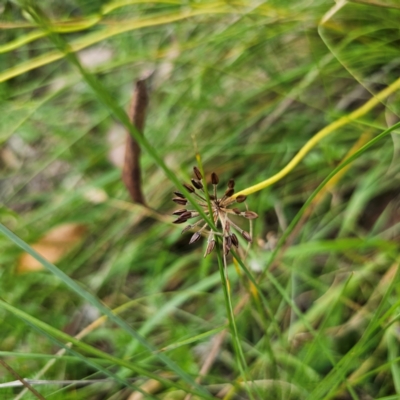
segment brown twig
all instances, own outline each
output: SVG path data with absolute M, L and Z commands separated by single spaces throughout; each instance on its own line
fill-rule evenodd
M 12 375 L 24 385 L 26 389 L 30 391 L 34 396 L 41 400 L 47 400 L 37 391 L 23 378 L 10 366 L 3 360 L 0 357 L 0 364 Z
M 124 165 L 122 175 L 122 179 L 129 192 L 133 202 L 145 205 L 145 202 L 142 190 L 140 160 L 140 147 L 136 140 L 128 132 L 127 134 Z M 146 83 L 147 78 L 142 78 L 136 82 L 135 88 L 128 114 L 131 121 L 138 131 L 139 133 L 143 134 L 148 98 Z

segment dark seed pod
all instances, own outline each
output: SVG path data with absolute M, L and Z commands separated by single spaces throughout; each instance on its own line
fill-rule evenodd
M 236 197 L 236 202 L 241 203 L 245 201 L 247 197 L 243 195 L 240 195 Z
M 178 198 L 174 198 L 171 200 L 180 205 L 185 205 L 187 204 L 187 200 L 186 199 Z
M 199 240 L 201 236 L 202 235 L 198 232 L 195 232 L 192 236 L 189 242 L 189 244 L 191 244 Z
M 238 248 L 239 244 L 237 236 L 233 233 L 231 235 L 231 240 L 233 245 L 237 248 Z
M 235 185 L 235 181 L 232 179 L 230 179 L 228 183 L 228 188 L 232 188 L 233 189 Z
M 195 166 L 193 168 L 194 173 L 199 181 L 200 180 L 203 178 L 201 173 L 199 169 Z
M 254 219 L 258 218 L 258 214 L 254 213 L 256 212 L 249 211 L 245 211 L 243 214 L 245 218 L 250 219 Z
M 188 184 L 189 183 L 185 183 L 182 185 L 186 187 L 185 188 L 191 193 L 195 193 L 193 192 L 195 191 L 193 186 Z
M 190 225 L 188 225 L 181 231 L 181 235 L 182 234 L 186 232 L 192 228 L 194 226 Z
M 232 196 L 234 193 L 234 189 L 232 188 L 228 188 L 225 192 L 225 196 L 228 197 Z
M 244 239 L 250 243 L 252 242 L 252 239 L 249 233 L 243 230 L 241 233 Z
M 215 196 L 210 194 L 209 195 L 210 200 L 216 200 Z
M 191 193 L 195 192 L 195 191 L 194 187 L 188 184 L 184 183 L 183 186 Z
M 185 222 L 189 219 L 187 217 L 183 217 L 182 214 L 179 218 L 172 222 L 176 224 L 180 224 Z
M 187 212 L 181 214 L 180 217 L 180 218 L 184 218 L 188 219 L 192 218 L 192 212 L 188 211 L 185 211 Z
M 228 249 L 228 250 L 232 247 L 232 243 L 231 236 L 227 236 L 223 239 L 225 240 L 225 244 Z
M 174 215 L 181 215 L 186 212 L 188 211 L 185 209 L 180 209 L 175 211 L 171 214 Z
M 191 179 L 191 181 L 193 185 L 196 189 L 201 189 L 203 188 L 203 184 L 201 183 L 202 182 L 194 179 Z
M 211 175 L 211 180 L 213 185 L 218 185 L 219 181 L 219 177 L 218 176 L 214 171 Z
M 232 211 L 234 211 L 235 214 L 240 215 L 241 214 L 241 210 L 237 208 L 233 208 Z
M 185 199 L 185 196 L 181 193 L 177 191 L 173 192 L 176 196 L 181 198 Z
M 208 243 L 207 247 L 204 257 L 205 257 L 211 253 L 215 247 L 215 240 L 213 239 L 209 242 Z

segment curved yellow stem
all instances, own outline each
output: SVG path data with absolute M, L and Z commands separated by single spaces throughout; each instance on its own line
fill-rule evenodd
M 212 8 L 211 10 L 207 8 L 194 10 L 182 13 L 181 12 L 154 16 L 144 19 L 125 20 L 123 24 L 110 27 L 106 29 L 100 30 L 74 40 L 70 44 L 71 50 L 76 52 L 102 41 L 123 33 L 147 27 L 162 25 L 188 19 L 192 17 L 210 14 L 210 15 L 223 14 L 227 14 L 230 10 L 227 8 Z M 10 79 L 32 70 L 64 58 L 65 54 L 57 50 L 40 55 L 40 56 L 30 59 L 26 62 L 21 63 L 6 70 L 0 72 L 0 83 L 4 82 Z
M 31 42 L 46 36 L 48 34 L 41 30 L 35 30 L 14 40 L 10 42 L 4 44 L 0 46 L 0 53 L 8 52 L 19 48 Z M 60 33 L 70 33 L 85 30 L 97 24 L 101 20 L 101 16 L 93 16 L 83 21 L 77 22 L 73 24 L 60 25 L 54 26 L 54 31 Z
M 240 195 L 246 195 L 246 196 L 261 190 L 275 183 L 287 175 L 294 169 L 313 147 L 324 138 L 339 128 L 346 125 L 369 112 L 372 109 L 379 104 L 391 94 L 400 88 L 400 78 L 399 78 L 389 86 L 380 92 L 368 101 L 362 106 L 348 115 L 342 117 L 328 125 L 318 132 L 309 140 L 305 144 L 287 165 L 275 175 L 257 184 L 240 191 L 231 197 L 235 198 Z

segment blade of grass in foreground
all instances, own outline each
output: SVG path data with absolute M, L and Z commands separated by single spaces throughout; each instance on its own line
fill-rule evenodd
M 56 337 L 62 339 L 65 341 L 73 343 L 78 347 L 91 354 L 98 356 L 101 358 L 107 359 L 117 365 L 125 362 L 107 354 L 72 337 L 42 322 L 0 299 L 0 307 L 12 313 L 41 334 L 45 336 L 58 346 L 64 348 L 69 352 L 84 362 L 97 370 L 102 372 L 116 381 L 134 390 L 138 390 L 144 395 L 144 391 L 137 386 L 109 371 L 94 361 L 82 355 L 65 344 Z M 167 381 L 168 385 L 171 382 Z
M 208 392 L 202 387 L 195 383 L 194 379 L 171 360 L 163 354 L 155 351 L 157 350 L 123 320 L 112 312 L 109 308 L 104 305 L 94 296 L 82 288 L 73 280 L 60 270 L 53 264 L 49 262 L 26 243 L 9 230 L 2 224 L 0 224 L 0 232 L 42 264 L 45 268 L 51 272 L 75 292 L 95 307 L 128 333 L 150 352 L 154 353 L 154 356 L 158 358 L 168 367 L 178 375 L 183 380 L 190 385 L 194 385 L 196 389 L 196 394 L 201 394 L 209 398 Z M 148 371 L 142 370 L 141 372 L 149 375 Z M 74 342 L 71 338 L 70 342 Z M 175 385 L 171 381 L 170 384 Z M 160 379 L 159 377 L 154 377 Z
M 181 384 L 171 381 L 154 373 L 147 371 L 136 364 L 123 359 L 118 358 L 93 347 L 83 342 L 78 339 L 58 330 L 47 324 L 33 317 L 21 310 L 0 299 L 0 307 L 12 313 L 36 330 L 43 334 L 59 346 L 70 352 L 75 356 L 98 370 L 103 372 L 112 378 L 136 390 L 137 388 L 124 378 L 112 373 L 105 368 L 99 365 L 97 361 L 106 360 L 110 362 L 114 365 L 118 365 L 122 367 L 127 368 L 144 376 L 158 381 L 167 387 L 174 387 L 195 394 L 199 393 L 193 390 L 189 390 Z M 71 343 L 85 352 L 99 358 L 95 361 L 84 356 L 68 347 L 64 342 Z M 211 399 L 211 396 L 206 396 L 202 395 L 202 399 Z

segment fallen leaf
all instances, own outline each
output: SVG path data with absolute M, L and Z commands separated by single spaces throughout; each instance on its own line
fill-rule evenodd
M 86 227 L 84 225 L 73 223 L 58 225 L 52 229 L 37 242 L 30 246 L 51 263 L 56 263 L 74 248 L 80 241 L 86 231 Z M 23 253 L 20 257 L 17 268 L 18 273 L 30 272 L 43 270 L 44 268 L 40 262 L 27 253 Z
M 142 190 L 140 156 L 141 150 L 139 145 L 129 132 L 126 133 L 126 144 L 124 164 L 122 175 L 122 179 L 133 201 L 133 202 L 145 205 L 145 202 Z M 136 81 L 135 88 L 132 98 L 128 114 L 130 120 L 139 133 L 143 135 L 143 131 L 145 120 L 148 101 L 147 82 L 148 76 L 146 76 Z

